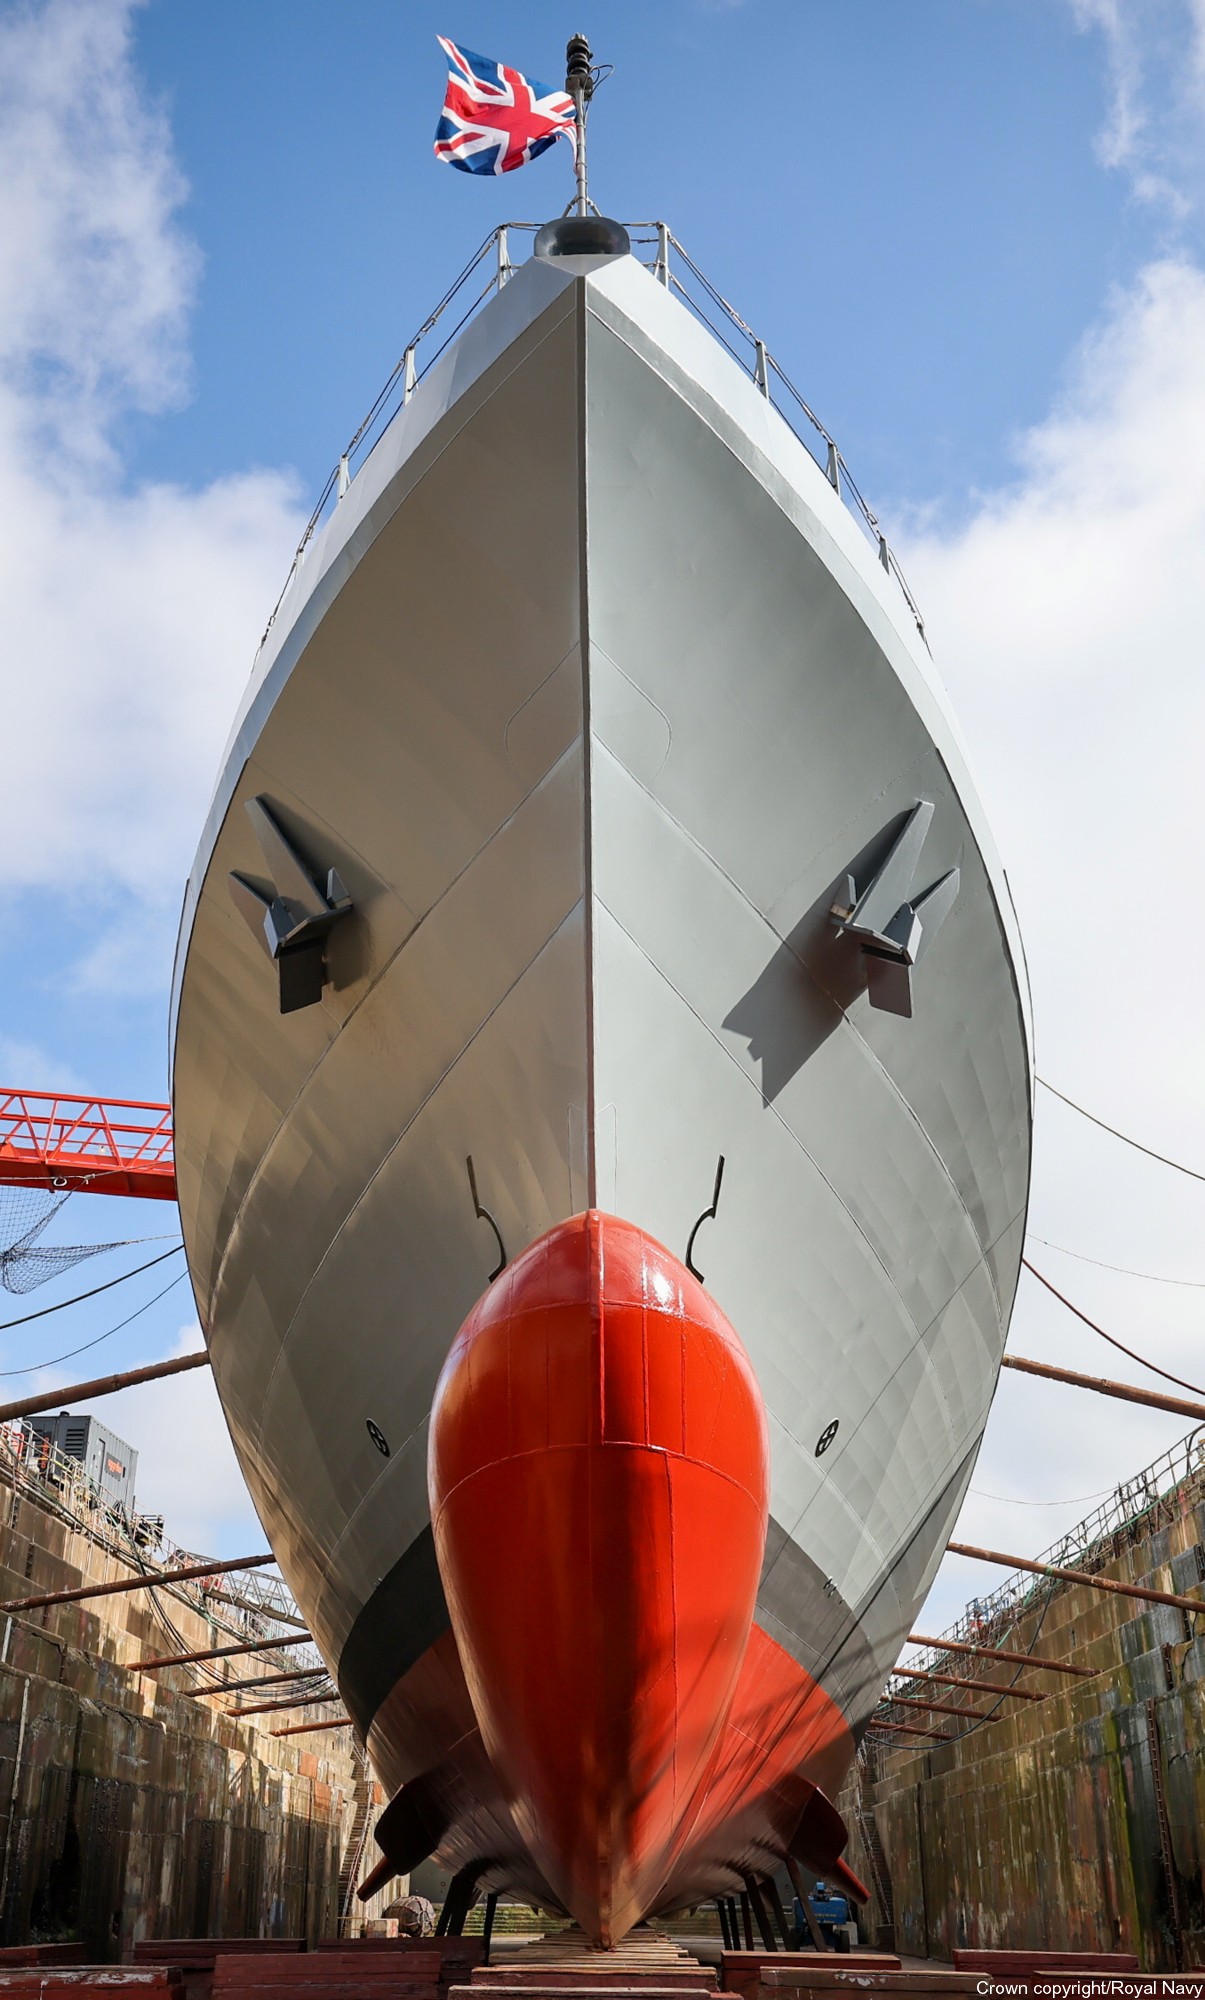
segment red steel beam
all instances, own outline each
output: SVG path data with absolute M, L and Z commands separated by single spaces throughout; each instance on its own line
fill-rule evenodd
M 270 1734 L 275 1737 L 283 1737 L 329 1729 L 333 1730 L 352 1725 L 350 1717 L 345 1715 L 323 1722 L 297 1724 L 271 1730 Z
M 1004 1553 L 952 1542 L 946 1546 L 948 1551 L 968 1558 L 996 1564 L 1138 1600 L 1166 1605 L 1200 1615 L 1205 1615 L 1205 1600 L 1121 1582 L 1085 1571 L 1050 1565 Z
M 0 1423 L 44 1412 L 61 1410 L 74 1400 L 93 1399 L 139 1384 L 209 1365 L 209 1354 L 203 1350 L 140 1368 L 46 1391 L 0 1406 Z
M 916 1726 L 893 1723 L 872 1718 L 869 1728 L 876 1730 L 883 1730 L 895 1733 L 903 1733 L 943 1741 L 955 1740 L 951 1732 L 927 1729 Z
M 1087 1389 L 1104 1395 L 1194 1419 L 1199 1422 L 1205 1421 L 1205 1403 L 1170 1396 L 1163 1392 L 1154 1392 L 1108 1378 L 1099 1378 L 1005 1353 L 1002 1366 L 1041 1378 Z
M 313 1635 L 307 1632 L 280 1638 L 268 1638 L 236 1644 L 225 1647 L 186 1652 L 178 1655 L 150 1658 L 136 1663 L 128 1670 L 132 1672 L 149 1672 L 171 1667 L 269 1650 L 282 1650 L 299 1644 L 311 1642 Z M 212 1690 L 204 1691 L 221 1693 L 225 1690 L 219 1685 Z
M 964 1718 L 983 1719 L 988 1712 L 980 1711 L 950 1703 L 928 1702 L 912 1697 L 900 1697 L 886 1694 L 883 1699 L 888 1706 L 901 1705 Z
M 961 1653 L 1009 1664 L 1034 1667 L 1044 1671 L 1078 1677 L 1094 1677 L 1097 1670 L 1062 1662 L 1056 1662 L 1034 1655 L 1009 1651 L 964 1641 L 910 1634 L 906 1643 L 925 1647 L 940 1653 Z
M 232 1571 L 263 1567 L 275 1561 L 274 1553 L 270 1553 L 194 1565 L 151 1573 L 140 1573 L 132 1578 L 84 1586 L 60 1592 L 48 1593 L 0 1603 L 0 1615 L 49 1606 L 205 1578 Z
M 976 1679 L 961 1678 L 946 1674 L 896 1666 L 892 1671 L 895 1676 L 910 1678 L 920 1681 L 950 1686 L 975 1692 L 984 1692 L 1007 1696 L 1018 1700 L 1039 1701 L 1047 1698 L 1039 1692 Z
M 177 1196 L 170 1106 L 162 1103 L 11 1089 L 0 1089 L 0 1184 L 44 1187 L 174 1200 Z

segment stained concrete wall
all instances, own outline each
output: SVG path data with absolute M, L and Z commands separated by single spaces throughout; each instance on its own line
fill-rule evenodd
M 1021 1684 L 1047 1692 L 1042 1704 L 1002 1701 L 997 1718 L 971 1731 L 961 1743 L 875 1751 L 841 1801 L 852 1829 L 849 1863 L 873 1885 L 875 1869 L 858 1823 L 858 1805 L 873 1815 L 889 1871 L 893 1912 L 871 1911 L 872 1925 L 893 1919 L 898 1950 L 946 1959 L 957 1946 L 1133 1951 L 1152 1971 L 1205 1963 L 1205 1617 L 1076 1586 L 1042 1586 L 1044 1601 L 989 1643 L 1038 1653 L 1097 1670 L 1090 1681 L 1024 1671 Z M 1139 1526 L 1116 1537 L 1100 1574 L 1179 1594 L 1193 1593 L 1205 1575 L 1205 1502 L 1200 1475 Z M 1014 1671 L 994 1664 L 985 1671 L 997 1683 Z M 960 1728 L 951 1718 L 933 1716 L 932 1727 Z
M 337 1929 L 340 1867 L 350 1845 L 360 1846 L 357 1805 L 374 1815 L 382 1796 L 354 1754 L 350 1731 L 322 1731 L 296 1739 L 272 1738 L 270 1727 L 304 1719 L 302 1711 L 237 1722 L 220 1712 L 220 1700 L 185 1696 L 200 1681 L 197 1667 L 146 1676 L 128 1671 L 137 1658 L 230 1642 L 231 1637 L 180 1595 L 158 1590 L 41 1609 L 0 1624 L 0 1939 L 77 1936 L 97 1961 L 120 1958 L 136 1938 L 189 1935 L 330 1935 Z M 54 1494 L 14 1490 L 12 1474 L 0 1454 L 0 1599 L 128 1576 L 129 1567 L 97 1545 L 67 1494 L 60 1514 Z M 221 1665 L 226 1679 L 256 1672 L 255 1655 Z M 362 1872 L 376 1859 L 370 1839 Z

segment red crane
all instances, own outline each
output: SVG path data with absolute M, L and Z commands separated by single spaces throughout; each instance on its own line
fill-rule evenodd
M 0 1184 L 121 1195 L 175 1201 L 176 1187 L 171 1109 L 167 1104 L 0 1088 Z

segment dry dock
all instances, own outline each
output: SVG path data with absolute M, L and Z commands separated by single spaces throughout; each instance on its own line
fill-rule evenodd
M 1128 1955 L 1144 1972 L 1189 1970 L 1205 1961 L 1205 1454 L 1195 1432 L 1050 1552 L 1050 1562 L 1197 1600 L 1204 1615 L 1019 1572 L 944 1637 L 964 1650 L 932 1649 L 892 1694 L 932 1704 L 912 1717 L 929 1737 L 871 1733 L 840 1803 L 852 1831 L 848 1860 L 875 1892 L 860 1924 L 862 1946 L 904 1957 L 858 1968 L 828 1956 L 762 1955 L 755 1979 L 759 1995 L 911 1990 L 925 1962 L 924 1989 L 961 1994 L 973 1969 L 956 1962 L 969 1949 Z M 313 1661 L 295 1647 L 148 1674 L 132 1671 L 137 1660 L 291 1634 L 268 1585 L 241 1573 L 0 1616 L 0 1943 L 74 1947 L 94 1963 L 152 1962 L 157 1940 L 240 1938 L 348 1942 L 401 1891 L 397 1882 L 366 1906 L 353 1893 L 377 1857 L 371 1829 L 383 1801 L 347 1729 L 319 1727 L 285 1738 L 272 1730 L 323 1721 L 338 1705 L 271 1708 L 239 1720 L 230 1709 L 299 1695 L 275 1679 Z M 103 1504 L 75 1462 L 32 1451 L 27 1427 L 0 1429 L 0 1591 L 4 1602 L 127 1577 L 151 1561 L 127 1518 Z M 566 1946 L 512 1956 L 502 1989 L 566 1968 Z M 452 1985 L 470 1940 L 428 1940 L 441 1954 L 440 1992 Z M 727 1953 L 722 1984 L 749 1987 L 752 1970 Z M 1041 1698 L 1002 1700 L 979 1691 L 1004 1686 Z M 680 1922 L 691 1932 L 711 1929 L 711 1909 Z M 961 1707 L 991 1711 L 971 1726 Z M 1078 1673 L 1043 1671 L 1042 1657 Z

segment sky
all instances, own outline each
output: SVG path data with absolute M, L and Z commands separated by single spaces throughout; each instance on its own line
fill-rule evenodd
M 562 150 L 495 184 L 447 171 L 430 152 L 444 75 L 436 32 L 556 81 L 567 33 L 582 25 L 614 70 L 591 114 L 592 192 L 622 219 L 662 218 L 762 337 L 834 433 L 908 570 L 1006 863 L 1027 944 L 1040 1074 L 1110 1123 L 1205 1173 L 1201 887 L 1205 501 L 1205 0 L 612 0 L 596 21 L 534 3 L 277 0 L 0 0 L 0 646 L 7 758 L 0 798 L 4 964 L 0 1082 L 162 1099 L 167 1085 L 166 1005 L 179 900 L 229 724 L 305 518 L 328 471 L 410 336 L 495 222 L 557 213 L 572 192 Z M 1029 1256 L 1085 1312 L 1168 1369 L 1204 1387 L 1205 1185 L 1139 1156 L 1039 1091 Z M 968 1542 L 1034 1555 L 1187 1432 L 1184 1420 L 1005 1374 L 959 1533 Z M 151 1303 L 182 1258 L 72 1309 L 15 1328 L 10 1321 L 141 1263 L 166 1246 L 130 1243 L 24 1300 L 0 1296 L 0 1368 L 11 1395 L 187 1350 L 199 1340 L 185 1281 Z M 204 1373 L 110 1398 L 96 1412 L 140 1450 L 139 1499 L 183 1546 L 226 1556 L 262 1542 Z M 1159 1386 L 1023 1276 L 1010 1342 L 1013 1352 Z M 144 1238 L 173 1227 L 170 1207 L 76 1197 L 52 1226 L 61 1241 Z M 947 1557 L 923 1620 L 938 1631 L 1006 1572 Z

